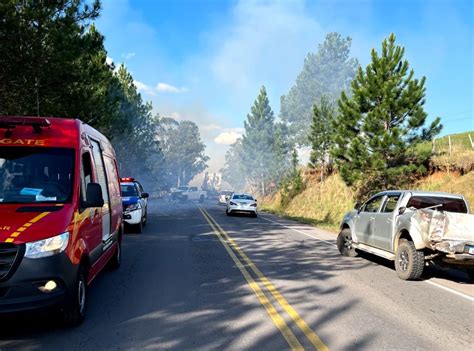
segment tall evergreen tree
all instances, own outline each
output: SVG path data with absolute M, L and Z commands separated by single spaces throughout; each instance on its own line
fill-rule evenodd
M 335 110 L 333 105 L 326 96 L 322 96 L 319 103 L 314 105 L 313 112 L 313 118 L 310 131 L 308 138 L 311 144 L 310 165 L 313 167 L 320 166 L 321 170 L 321 180 L 323 180 L 326 167 L 329 161 L 329 152 L 332 142 L 332 123 L 335 117 Z
M 423 108 L 425 101 L 425 77 L 414 79 L 414 71 L 409 69 L 409 62 L 404 58 L 404 48 L 395 44 L 395 35 L 391 34 L 382 44 L 382 51 L 380 55 L 373 48 L 371 56 L 371 62 L 365 69 L 359 68 L 357 75 L 352 84 L 352 97 L 350 98 L 343 92 L 338 103 L 339 113 L 334 122 L 335 133 L 334 138 L 335 144 L 332 150 L 332 154 L 336 161 L 342 177 L 348 185 L 357 185 L 363 194 L 367 190 L 373 191 L 398 187 L 409 181 L 410 177 L 425 170 L 423 157 L 416 152 L 416 146 L 423 141 L 430 140 L 443 128 L 438 117 L 425 128 L 427 114 Z
M 247 119 L 244 123 L 245 133 L 242 138 L 243 159 L 249 180 L 265 195 L 267 185 L 272 179 L 273 168 L 275 159 L 274 146 L 275 148 L 275 130 L 274 115 L 269 103 L 269 101 L 265 87 L 262 86 L 258 96 L 251 108 L 251 112 L 247 115 Z
M 298 76 L 294 85 L 287 94 L 281 97 L 281 107 L 280 118 L 289 125 L 289 130 L 292 142 L 303 146 L 311 145 L 308 139 L 308 131 L 313 115 L 313 107 L 323 95 L 327 96 L 330 100 L 336 100 L 340 95 L 342 91 L 346 91 L 350 88 L 350 84 L 356 73 L 359 62 L 354 58 L 350 58 L 351 38 L 349 37 L 344 38 L 338 33 L 329 33 L 326 37 L 324 42 L 318 46 L 318 51 L 315 53 L 309 53 L 305 59 L 303 68 L 301 72 Z

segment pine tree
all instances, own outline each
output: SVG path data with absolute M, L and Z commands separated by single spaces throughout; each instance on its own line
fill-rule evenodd
M 280 117 L 285 123 L 289 125 L 289 133 L 293 142 L 302 146 L 310 145 L 308 138 L 308 127 L 311 123 L 313 113 L 312 109 L 322 96 L 326 96 L 331 100 L 336 100 L 340 95 L 342 91 L 346 91 L 350 88 L 350 84 L 356 73 L 359 64 L 357 60 L 350 57 L 350 50 L 352 41 L 350 37 L 342 37 L 340 33 L 328 33 L 323 43 L 319 45 L 316 53 L 310 53 L 305 57 L 303 68 L 289 92 L 281 97 L 281 108 Z
M 383 41 L 381 56 L 373 48 L 371 56 L 371 63 L 364 69 L 360 68 L 352 84 L 352 97 L 350 98 L 343 92 L 338 102 L 339 113 L 333 124 L 335 131 L 332 152 L 341 175 L 347 184 L 357 186 L 362 194 L 368 191 L 372 192 L 382 189 L 397 188 L 409 182 L 414 175 L 426 171 L 424 164 L 426 160 L 416 151 L 416 146 L 421 142 L 432 139 L 441 129 L 440 119 L 436 118 L 429 126 L 425 127 L 427 115 L 423 108 L 425 101 L 425 76 L 419 80 L 414 78 L 414 71 L 409 69 L 408 61 L 403 58 L 405 49 L 395 44 L 395 35 L 391 34 L 389 38 Z
M 324 95 L 320 100 L 319 104 L 315 104 L 313 108 L 313 118 L 310 131 L 308 138 L 311 144 L 312 149 L 310 157 L 310 166 L 315 167 L 319 165 L 321 168 L 321 180 L 323 180 L 326 167 L 329 161 L 329 151 L 332 144 L 332 123 L 335 117 L 335 110 L 333 104 Z
M 248 179 L 259 188 L 264 196 L 267 183 L 271 180 L 274 163 L 274 148 L 275 144 L 274 121 L 274 114 L 270 106 L 265 87 L 262 86 L 258 96 L 251 108 L 251 112 L 247 115 L 247 119 L 244 123 L 245 133 L 242 139 L 243 159 Z

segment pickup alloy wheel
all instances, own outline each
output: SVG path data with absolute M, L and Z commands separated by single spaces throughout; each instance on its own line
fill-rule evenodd
M 406 239 L 401 239 L 395 255 L 395 267 L 399 277 L 404 280 L 415 280 L 420 278 L 423 272 L 424 266 L 424 252 L 416 250 L 415 246 L 413 242 Z
M 356 257 L 357 253 L 352 243 L 351 231 L 347 228 L 344 228 L 339 234 L 337 238 L 337 246 L 339 251 L 343 256 L 350 257 Z

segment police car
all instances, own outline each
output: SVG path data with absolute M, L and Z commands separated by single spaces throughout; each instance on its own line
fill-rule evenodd
M 143 227 L 146 223 L 147 219 L 147 205 L 149 194 L 143 191 L 143 188 L 141 184 L 133 178 L 121 178 L 120 186 L 121 186 L 123 210 L 124 210 L 123 215 L 124 222 L 129 225 L 134 227 L 139 234 L 143 231 Z

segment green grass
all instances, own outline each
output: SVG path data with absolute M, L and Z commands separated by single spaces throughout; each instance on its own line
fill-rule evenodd
M 452 152 L 469 151 L 473 150 L 472 146 L 470 142 L 469 135 L 470 135 L 474 142 L 474 131 L 468 131 L 466 132 L 448 135 L 438 138 L 436 138 L 434 142 L 435 146 L 435 154 L 449 153 L 449 137 L 451 138 Z M 419 145 L 418 150 L 423 151 L 431 151 L 433 146 L 433 142 L 425 142 Z

